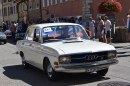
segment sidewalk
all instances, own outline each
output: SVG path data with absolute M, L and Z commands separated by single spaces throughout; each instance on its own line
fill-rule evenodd
M 130 47 L 130 43 L 126 42 L 128 43 L 112 43 L 109 45 L 113 45 L 115 47 Z M 98 41 L 98 39 L 93 40 L 96 41 Z

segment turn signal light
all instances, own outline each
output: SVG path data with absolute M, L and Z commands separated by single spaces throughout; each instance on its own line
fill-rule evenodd
M 54 62 L 54 65 L 58 65 L 58 62 Z
M 118 58 L 118 56 L 115 57 Z

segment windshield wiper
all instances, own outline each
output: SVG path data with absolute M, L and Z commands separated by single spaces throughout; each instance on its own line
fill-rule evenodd
M 44 42 L 53 42 L 62 41 L 59 39 L 47 39 L 49 40 L 44 40 Z
M 74 37 L 70 38 L 66 38 L 65 40 L 63 40 L 64 43 L 68 43 L 77 42 L 83 42 L 82 38 L 78 37 Z
M 74 40 L 78 38 L 76 37 L 72 37 L 70 38 L 66 38 L 63 40 Z

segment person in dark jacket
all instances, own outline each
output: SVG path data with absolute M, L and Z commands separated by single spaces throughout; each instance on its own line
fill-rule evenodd
M 24 21 L 22 21 L 22 32 L 26 32 L 27 28 L 27 24 L 24 23 Z
M 3 24 L 2 28 L 3 26 L 3 31 L 6 31 L 7 26 L 6 25 L 4 22 Z

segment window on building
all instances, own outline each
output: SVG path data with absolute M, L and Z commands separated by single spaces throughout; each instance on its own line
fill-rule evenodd
M 36 5 L 36 9 L 39 9 L 40 8 L 40 4 L 39 0 L 36 0 L 36 4 L 34 5 Z
M 6 0 L 3 0 L 4 3 L 6 3 Z
M 51 0 L 51 5 L 56 5 L 57 4 L 57 0 Z
M 29 0 L 29 10 L 32 10 L 32 2 L 33 1 Z
M 21 11 L 24 11 L 24 3 L 22 3 L 21 6 Z
M 16 11 L 15 10 L 15 5 L 14 8 L 14 15 Z
M 61 3 L 64 3 L 68 1 L 69 0 L 60 0 Z
M 2 7 L 2 16 L 4 16 L 4 9 Z
M 8 7 L 8 15 L 10 15 L 10 7 Z
M 10 7 L 10 14 L 13 14 L 13 7 Z
M 43 0 L 43 3 L 44 7 L 49 6 L 49 0 Z
M 17 6 L 15 6 L 15 10 L 16 8 L 15 13 L 17 13 Z
M 4 8 L 4 16 L 7 16 L 7 8 Z
M 0 8 L 0 16 L 2 16 L 2 13 Z
M 32 9 L 36 9 L 36 2 L 34 1 L 32 1 Z
M 19 7 L 19 12 L 22 12 L 22 4 L 20 4 Z

